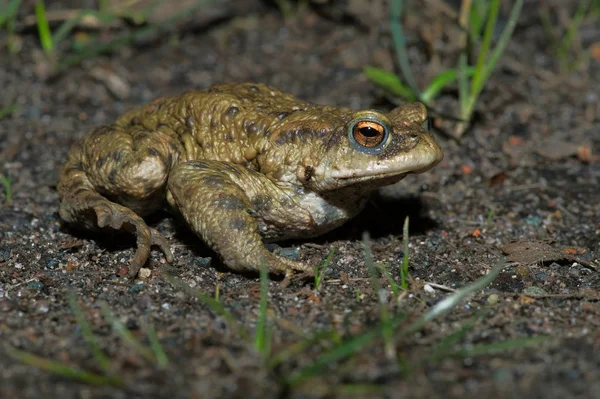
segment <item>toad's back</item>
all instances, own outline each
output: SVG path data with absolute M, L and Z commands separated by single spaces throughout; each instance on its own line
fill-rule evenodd
M 163 130 L 167 134 L 178 135 L 185 150 L 181 155 L 180 162 L 195 159 L 215 159 L 250 166 L 258 154 L 263 153 L 279 141 L 268 138 L 277 130 L 278 122 L 288 119 L 288 127 L 290 116 L 295 120 L 290 128 L 302 126 L 302 134 L 310 141 L 306 136 L 312 133 L 323 135 L 327 125 L 327 118 L 334 118 L 340 108 L 317 105 L 301 101 L 290 95 L 265 85 L 244 83 L 245 84 L 221 84 L 202 91 L 190 91 L 176 96 L 160 98 L 147 105 L 128 112 L 121 116 L 116 123 L 126 129 L 135 126 L 140 126 L 149 131 Z M 292 116 L 300 111 L 297 117 Z

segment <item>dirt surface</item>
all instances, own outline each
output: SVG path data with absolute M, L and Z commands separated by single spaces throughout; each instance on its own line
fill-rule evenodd
M 224 15 L 203 26 L 178 31 L 157 40 L 121 49 L 113 55 L 90 59 L 49 80 L 34 32 L 25 35 L 20 53 L 0 56 L 0 105 L 19 104 L 16 112 L 0 121 L 0 173 L 13 177 L 11 204 L 5 204 L 3 192 L 0 201 L 0 397 L 343 397 L 363 386 L 362 396 L 413 397 L 600 397 L 600 275 L 593 267 L 600 268 L 600 164 L 593 154 L 600 154 L 600 61 L 593 57 L 571 73 L 561 73 L 548 35 L 542 28 L 535 3 L 527 2 L 510 45 L 479 100 L 475 124 L 459 143 L 438 134 L 446 159 L 430 173 L 410 178 L 376 196 L 362 215 L 329 235 L 306 242 L 280 244 L 286 250 L 298 248 L 302 261 L 318 264 L 333 247 L 337 249 L 318 292 L 309 280 L 282 287 L 279 281 L 269 282 L 269 320 L 273 326 L 272 353 L 278 353 L 313 332 L 332 328 L 345 340 L 379 323 L 378 295 L 366 270 L 361 233 L 370 230 L 375 261 L 389 266 L 396 277 L 402 260 L 402 224 L 405 216 L 411 216 L 410 291 L 392 302 L 390 287 L 382 280 L 392 313 L 406 312 L 413 320 L 449 294 L 427 282 L 457 289 L 479 278 L 505 257 L 501 248 L 512 242 L 527 242 L 492 284 L 444 317 L 428 324 L 422 331 L 397 339 L 396 346 L 403 365 L 387 359 L 380 339 L 344 362 L 333 363 L 304 384 L 287 388 L 280 380 L 316 360 L 332 343 L 302 350 L 273 370 L 262 367 L 262 358 L 232 327 L 208 307 L 165 280 L 167 271 L 211 298 L 218 288 L 220 301 L 253 335 L 259 310 L 259 277 L 229 272 L 183 224 L 164 213 L 149 220 L 172 242 L 176 261 L 170 267 L 158 251 L 153 251 L 148 279 L 132 280 L 125 278 L 127 261 L 132 255 L 133 238 L 87 235 L 62 224 L 58 216 L 57 174 L 72 143 L 94 125 L 108 123 L 125 110 L 157 97 L 226 81 L 262 81 L 309 101 L 363 108 L 391 108 L 384 93 L 368 82 L 361 70 L 367 63 L 391 70 L 394 66 L 383 6 L 357 10 L 355 1 L 335 7 L 299 12 L 284 20 L 277 9 L 260 3 L 243 15 Z M 407 13 L 406 28 L 413 68 L 423 86 L 436 72 L 455 65 L 457 52 L 454 21 L 432 1 Z M 111 369 L 125 380 L 127 388 L 84 384 L 25 365 L 6 355 L 9 346 L 97 373 L 101 372 L 68 303 L 69 292 L 75 295 L 111 363 Z M 98 303 L 103 302 L 147 346 L 144 319 L 150 318 L 170 362 L 162 371 L 128 346 L 103 317 Z M 549 337 L 535 346 L 478 355 L 445 356 L 435 362 L 436 348 L 443 338 L 472 322 L 476 323 L 452 345 L 457 351 L 477 345 L 531 337 Z M 600 43 L 598 24 L 582 26 L 579 37 L 584 48 Z M 445 112 L 456 113 L 456 92 L 450 89 L 435 105 Z M 560 15 L 573 15 L 578 1 L 561 1 Z M 557 21 L 557 33 L 565 30 Z

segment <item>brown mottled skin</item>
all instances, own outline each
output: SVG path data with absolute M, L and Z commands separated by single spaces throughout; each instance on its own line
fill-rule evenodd
M 201 91 L 188 92 L 178 96 L 163 98 L 122 115 L 115 124 L 96 128 L 72 148 L 61 174 L 58 189 L 61 198 L 60 215 L 66 221 L 87 229 L 121 230 L 137 234 L 137 249 L 130 265 L 130 275 L 135 276 L 148 257 L 151 245 L 159 245 L 170 263 L 173 257 L 166 239 L 141 218 L 167 205 L 180 213 L 194 232 L 219 254 L 226 265 L 235 270 L 258 270 L 262 262 L 271 272 L 289 275 L 294 271 L 312 272 L 312 266 L 278 256 L 265 249 L 263 241 L 316 236 L 337 227 L 361 211 L 371 191 L 378 187 L 395 183 L 409 173 L 421 173 L 435 166 L 442 158 L 442 151 L 422 125 L 426 120 L 426 110 L 421 103 L 404 104 L 385 114 L 370 110 L 357 112 L 346 108 L 311 104 L 262 84 L 223 84 Z

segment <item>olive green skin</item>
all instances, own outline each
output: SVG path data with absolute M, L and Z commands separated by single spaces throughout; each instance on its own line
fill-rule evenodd
M 385 114 L 372 110 L 356 111 L 346 108 L 307 103 L 263 84 L 223 84 L 201 91 L 190 91 L 177 96 L 161 98 L 145 106 L 125 113 L 114 124 L 95 128 L 71 149 L 59 179 L 60 215 L 64 220 L 82 228 L 105 231 L 120 230 L 135 233 L 138 246 L 130 263 L 130 275 L 135 276 L 148 257 L 151 245 L 159 245 L 170 263 L 173 259 L 168 242 L 158 231 L 146 225 L 142 217 L 167 206 L 181 214 L 192 230 L 220 255 L 225 264 L 234 270 L 258 270 L 263 263 L 270 272 L 289 275 L 294 271 L 312 273 L 310 265 L 278 256 L 266 250 L 263 241 L 310 237 L 329 231 L 353 217 L 362 210 L 370 194 L 375 188 L 397 182 L 409 173 L 423 173 L 439 163 L 443 153 L 431 136 L 422 126 L 426 119 L 425 107 L 419 103 L 404 104 Z M 373 121 L 386 135 L 377 148 L 365 148 L 355 140 L 356 123 L 363 120 Z

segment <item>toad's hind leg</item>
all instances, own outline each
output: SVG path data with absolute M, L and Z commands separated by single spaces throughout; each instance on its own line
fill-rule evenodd
M 312 266 L 275 255 L 265 248 L 259 230 L 258 223 L 251 199 L 254 194 L 268 192 L 275 196 L 278 189 L 263 175 L 242 166 L 218 161 L 199 160 L 180 163 L 173 169 L 169 177 L 168 188 L 176 207 L 190 226 L 211 248 L 217 252 L 228 267 L 240 271 L 258 271 L 263 264 L 271 273 L 290 275 L 294 272 L 301 272 L 305 274 L 312 274 Z
M 84 229 L 95 230 L 113 229 L 134 233 L 137 239 L 137 248 L 130 265 L 130 275 L 135 276 L 143 264 L 148 260 L 151 245 L 158 245 L 164 253 L 168 261 L 172 262 L 172 254 L 167 240 L 157 231 L 146 224 L 140 215 L 152 213 L 163 204 L 166 190 L 166 183 L 170 169 L 176 161 L 180 151 L 174 135 L 166 131 L 149 131 L 140 126 L 133 126 L 126 128 L 115 125 L 98 127 L 71 149 L 67 161 L 60 174 L 58 189 L 61 200 L 59 213 L 64 220 Z

